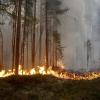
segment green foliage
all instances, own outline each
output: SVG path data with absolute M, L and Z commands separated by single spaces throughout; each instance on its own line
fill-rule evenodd
M 57 27 L 60 23 L 60 19 L 59 21 L 58 16 L 59 14 L 63 14 L 69 10 L 68 8 L 64 9 L 61 9 L 62 2 L 59 0 L 47 0 L 47 4 L 48 16 L 50 15 L 51 16 L 52 14 L 54 21 L 54 27 L 56 27 L 56 29 L 54 29 L 53 37 L 54 39 L 54 43 L 55 41 L 57 51 L 60 56 L 60 59 L 62 59 L 63 55 L 63 50 L 61 42 L 61 35 L 59 32 L 58 34 Z

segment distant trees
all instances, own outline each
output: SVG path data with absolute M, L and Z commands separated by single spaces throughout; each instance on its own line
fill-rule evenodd
M 87 70 L 89 70 L 89 64 L 92 57 L 92 45 L 91 40 L 87 40 Z
M 4 13 L 8 14 L 13 21 L 12 26 L 12 65 L 12 72 L 15 67 L 15 74 L 18 75 L 18 68 L 19 64 L 21 64 L 23 69 L 24 69 L 25 63 L 25 59 L 27 59 L 27 67 L 29 64 L 28 65 L 29 54 L 31 54 L 31 61 L 32 61 L 30 65 L 33 67 L 35 67 L 36 56 L 36 52 L 37 42 L 39 42 L 39 47 L 38 45 L 39 52 L 38 57 L 39 63 L 41 66 L 43 57 L 44 55 L 46 59 L 46 67 L 47 69 L 50 65 L 55 66 L 57 66 L 57 63 L 58 59 L 62 59 L 62 50 L 60 33 L 58 33 L 57 28 L 58 24 L 60 23 L 58 18 L 57 17 L 58 14 L 61 14 L 68 10 L 68 9 L 61 10 L 60 8 L 61 2 L 57 0 L 35 0 L 5 0 L 0 6 L 0 10 Z M 37 40 L 36 35 L 37 34 L 39 34 L 39 41 Z M 37 14 L 40 13 L 39 17 L 41 18 L 39 20 Z M 42 39 L 43 33 L 45 33 L 44 38 L 45 36 L 45 40 L 43 37 Z M 41 11 L 37 12 L 37 11 L 39 7 Z M 42 51 L 45 51 L 45 54 L 42 54 Z M 37 30 L 39 30 L 39 33 L 37 33 Z M 45 49 L 43 48 L 44 46 L 45 44 Z M 40 5 L 37 4 L 40 2 Z M 31 53 L 30 51 L 29 49 L 31 49 Z M 7 9 L 10 8 L 10 10 Z M 28 43 L 31 42 L 31 44 Z M 27 51 L 27 53 L 24 52 Z M 31 38 L 28 37 L 30 36 Z M 0 2 L 1 4 L 1 0 Z M 38 28 L 39 27 L 41 28 Z
M 47 66 L 53 65 L 51 66 L 57 66 L 57 62 L 60 58 L 61 60 L 63 56 L 62 52 L 61 39 L 60 33 L 58 33 L 57 28 L 57 27 L 60 23 L 59 18 L 58 20 L 58 15 L 64 13 L 66 11 L 68 11 L 68 9 L 60 9 L 61 2 L 57 0 L 51 0 L 53 1 L 49 0 L 46 0 L 46 56 Z

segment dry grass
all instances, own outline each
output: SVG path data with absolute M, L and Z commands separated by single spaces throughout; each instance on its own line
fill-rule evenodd
M 36 75 L 34 76 L 12 76 L 5 78 L 1 78 L 0 81 L 0 100 L 100 100 L 100 79 L 96 79 L 91 81 L 85 81 L 83 80 L 79 81 L 69 80 L 59 79 L 52 76 L 46 76 Z

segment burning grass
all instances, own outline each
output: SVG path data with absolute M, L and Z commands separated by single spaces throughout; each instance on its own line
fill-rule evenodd
M 33 75 L 29 76 L 11 76 L 3 78 L 0 78 L 0 100 L 100 100 L 100 78 L 92 80 L 70 80 L 60 79 L 56 77 L 49 75 Z
M 29 69 L 31 70 L 25 69 L 24 70 L 20 64 L 18 70 L 18 75 L 21 75 L 19 76 L 23 75 L 27 75 L 27 76 L 31 75 L 35 75 L 39 74 L 44 75 L 51 75 L 61 79 L 65 79 L 78 80 L 92 80 L 98 78 L 100 78 L 100 72 L 88 72 L 80 73 L 70 72 L 61 67 L 54 67 L 50 66 L 47 70 L 45 66 L 39 66 Z M 2 70 L 0 73 L 0 77 L 6 77 L 10 76 L 15 75 L 15 69 L 13 69 L 13 73 L 11 70 L 7 70 L 6 72 L 6 70 Z

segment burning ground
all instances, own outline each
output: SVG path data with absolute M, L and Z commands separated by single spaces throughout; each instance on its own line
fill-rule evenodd
M 0 78 L 0 100 L 100 100 L 100 78 L 91 80 L 70 80 L 60 79 L 50 75 L 33 75 L 31 76 L 11 76 L 3 78 Z

